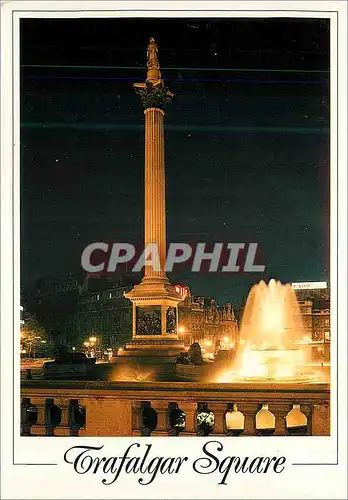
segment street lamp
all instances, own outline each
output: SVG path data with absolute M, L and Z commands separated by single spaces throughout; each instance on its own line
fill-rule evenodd
M 91 350 L 91 357 L 97 357 L 97 350 L 94 349 L 97 343 L 97 337 L 95 336 L 90 336 L 89 339 L 90 345 L 92 349 Z
M 179 336 L 180 334 L 182 335 L 182 339 L 185 345 L 188 340 L 188 345 L 192 344 L 191 343 L 191 338 L 188 334 L 190 333 L 186 330 L 186 327 L 182 325 L 179 325 L 178 330 Z M 185 335 L 186 341 L 185 343 L 184 337 Z

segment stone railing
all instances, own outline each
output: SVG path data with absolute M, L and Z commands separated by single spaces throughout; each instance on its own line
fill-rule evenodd
M 238 436 L 273 435 L 277 436 L 294 435 L 330 435 L 330 399 L 329 386 L 325 384 L 296 384 L 292 385 L 280 384 L 204 384 L 193 382 L 104 382 L 24 380 L 21 389 L 21 435 L 58 436 L 164 436 L 225 435 Z

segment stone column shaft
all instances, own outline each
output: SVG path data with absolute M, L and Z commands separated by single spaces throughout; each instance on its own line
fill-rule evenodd
M 161 109 L 151 107 L 144 110 L 145 116 L 145 247 L 149 244 L 156 244 L 157 246 L 161 270 L 156 272 L 152 266 L 145 266 L 145 278 L 154 277 L 165 278 L 164 268 L 166 256 L 166 228 L 165 205 L 165 168 L 164 145 L 164 113 Z

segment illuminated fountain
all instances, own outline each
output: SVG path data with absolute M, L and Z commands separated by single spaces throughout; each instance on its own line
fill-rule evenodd
M 295 294 L 289 284 L 285 285 L 272 279 L 268 285 L 263 281 L 253 286 L 249 294 L 242 319 L 240 335 L 240 343 L 233 371 L 225 372 L 218 382 L 230 382 L 232 377 L 235 381 L 256 382 L 310 382 L 316 378 L 312 373 L 308 373 L 307 367 L 309 352 L 304 345 L 300 345 L 305 333 L 299 308 Z

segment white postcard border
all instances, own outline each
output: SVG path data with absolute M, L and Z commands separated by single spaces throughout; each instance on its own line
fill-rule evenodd
M 238 485 L 237 490 L 216 486 L 216 482 L 207 483 L 206 478 L 183 473 L 178 484 L 173 482 L 176 491 L 168 491 L 167 498 L 189 498 L 218 496 L 224 498 L 264 498 L 295 498 L 320 498 L 311 496 L 314 490 L 336 499 L 333 483 L 338 484 L 342 478 L 339 474 L 346 460 L 339 442 L 346 443 L 346 430 L 344 423 L 347 398 L 346 370 L 347 354 L 347 325 L 345 316 L 347 293 L 345 280 L 347 267 L 343 258 L 346 253 L 346 193 L 345 189 L 347 157 L 344 145 L 347 137 L 346 93 L 347 63 L 346 41 L 347 37 L 346 6 L 341 2 L 214 2 L 214 11 L 203 11 L 213 5 L 209 2 L 58 2 L 38 1 L 29 3 L 12 1 L 2 6 L 2 41 L 1 54 L 2 90 L 1 123 L 1 310 L 2 402 L 1 409 L 3 470 L 13 482 L 6 484 L 6 498 L 33 498 L 46 498 L 54 483 L 54 497 L 70 498 L 72 491 L 75 498 L 156 498 L 160 496 L 163 486 L 162 480 L 147 487 L 129 483 L 129 478 L 122 479 L 113 487 L 104 487 L 97 478 L 83 477 L 83 482 L 61 459 L 68 447 L 79 444 L 105 445 L 110 455 L 136 441 L 136 438 L 73 438 L 56 439 L 46 438 L 24 438 L 19 436 L 19 391 L 20 377 L 18 338 L 9 343 L 15 325 L 19 323 L 19 147 L 20 141 L 19 118 L 19 17 L 52 17 L 56 13 L 62 17 L 162 17 L 187 17 L 189 10 L 196 17 L 213 17 L 219 10 L 219 17 L 253 17 L 290 17 L 284 8 L 291 7 L 291 17 L 323 17 L 331 19 L 331 119 L 330 127 L 331 162 L 331 293 L 332 307 L 331 312 L 332 332 L 338 332 L 339 338 L 332 335 L 331 347 L 332 359 L 331 410 L 332 433 L 330 437 L 256 438 L 240 438 L 233 441 L 233 454 L 242 455 L 254 454 L 262 442 L 262 454 L 286 454 L 292 464 L 317 464 L 319 468 L 311 466 L 289 466 L 285 474 L 272 481 L 272 491 L 268 490 L 269 478 L 233 476 L 233 484 Z M 204 439 L 182 438 L 168 442 L 168 438 L 140 439 L 141 443 L 151 442 L 159 454 L 179 455 L 186 446 L 193 455 L 200 452 Z M 41 483 L 34 482 L 35 490 L 28 490 L 27 484 L 40 469 Z M 199 480 L 199 494 L 192 490 L 192 480 Z M 232 443 L 228 438 L 217 438 L 229 447 Z M 182 8 L 184 3 L 185 10 L 168 12 L 164 9 Z M 66 473 L 66 484 L 57 478 Z M 305 477 L 316 481 L 309 487 Z M 161 9 L 155 13 L 150 9 L 160 5 Z M 13 388 L 8 376 L 13 371 Z M 339 57 L 337 60 L 337 43 L 339 43 Z M 12 402 L 15 412 L 9 412 Z M 32 12 L 47 8 L 46 12 Z M 333 465 L 325 469 L 324 464 Z M 339 109 L 336 103 L 339 95 Z M 102 8 L 113 9 L 106 12 Z M 257 9 L 256 13 L 247 10 Z M 56 463 L 60 465 L 47 467 Z

